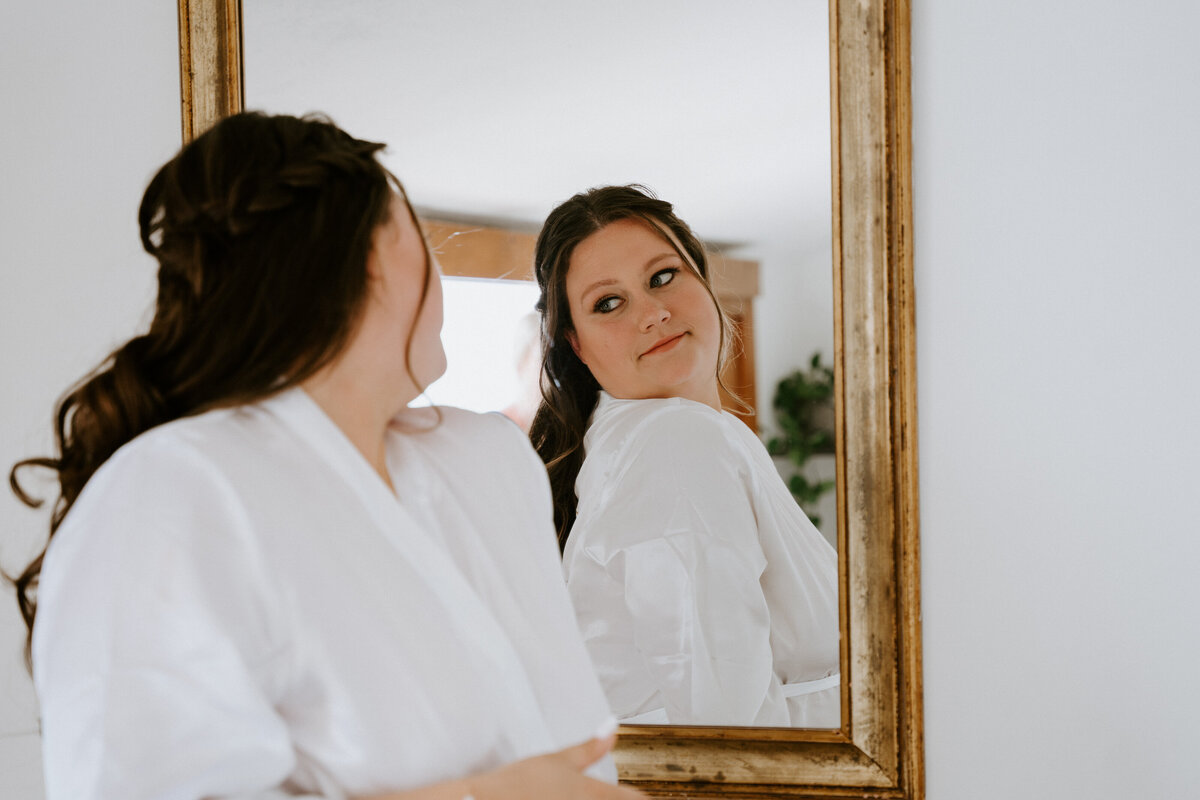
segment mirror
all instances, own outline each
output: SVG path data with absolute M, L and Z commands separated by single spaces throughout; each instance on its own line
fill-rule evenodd
M 821 0 L 759 0 L 746 4 L 691 0 L 564 3 L 543 14 L 541 3 L 256 0 L 243 5 L 244 94 L 247 108 L 294 114 L 319 109 L 349 130 L 389 144 L 381 158 L 402 180 L 444 268 L 446 375 L 425 390 L 428 401 L 533 419 L 518 398 L 537 396 L 537 368 L 525 370 L 527 393 L 516 387 L 518 326 L 538 297 L 533 282 L 486 279 L 489 273 L 531 278 L 527 243 L 555 204 L 592 185 L 638 182 L 659 193 L 709 243 L 718 290 L 741 333 L 742 355 L 726 373 L 751 405 L 742 419 L 769 437 L 778 435 L 770 405 L 776 383 L 820 352 L 828 364 L 833 348 L 828 10 Z M 679 571 L 664 570 L 662 551 L 649 542 L 622 550 L 620 579 L 587 552 L 637 530 L 666 545 L 649 519 L 659 502 L 634 509 L 649 487 L 629 477 L 633 489 L 580 519 L 563 556 L 575 608 L 614 711 L 626 723 L 668 723 L 699 724 L 837 727 L 840 722 L 835 493 L 805 503 L 823 537 L 796 513 L 796 500 L 774 475 L 765 475 L 739 432 L 722 425 L 720 441 L 735 443 L 732 467 L 716 493 L 741 485 L 757 500 L 739 517 L 711 491 L 697 502 L 706 532 L 669 538 Z M 756 532 L 766 557 L 766 572 L 731 543 L 730 557 L 715 556 L 716 543 L 733 531 Z M 806 459 L 808 485 L 835 477 L 832 452 Z M 637 584 L 635 565 L 653 561 L 653 577 Z M 653 591 L 656 599 L 631 612 L 630 598 Z M 674 667 L 679 649 L 696 654 L 681 673 Z M 787 480 L 794 468 L 783 453 L 774 464 Z M 601 491 L 579 490 L 581 510 Z M 511 244 L 499 252 L 485 247 L 489 238 Z M 682 607 L 670 601 L 685 592 L 695 599 Z M 700 632 L 681 645 L 679 630 Z
M 838 493 L 843 691 L 841 729 L 832 731 L 669 727 L 624 728 L 617 756 L 623 778 L 653 793 L 695 795 L 748 794 L 921 796 L 922 764 L 917 562 L 915 429 L 910 224 L 908 65 L 908 4 L 875 0 L 833 0 L 830 10 L 833 129 L 833 317 L 838 419 Z M 180 0 L 180 39 L 185 139 L 243 104 L 242 7 L 234 0 Z M 347 15 L 329 33 L 343 36 L 368 23 Z M 688 218 L 684 202 L 659 185 L 658 189 Z M 605 174 L 582 184 L 625 179 Z M 409 182 L 409 170 L 398 164 L 397 171 Z M 520 218 L 522 214 L 496 213 L 497 217 Z M 738 3 L 728 9 L 746 14 Z

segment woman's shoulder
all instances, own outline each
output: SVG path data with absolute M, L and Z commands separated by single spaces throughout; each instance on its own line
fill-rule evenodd
M 451 407 L 438 407 L 403 413 L 392 430 L 396 433 L 393 479 L 438 500 L 436 504 L 449 504 L 476 521 L 481 535 L 507 542 L 506 548 L 518 541 L 535 542 L 538 549 L 548 548 L 557 563 L 557 550 L 554 543 L 550 489 L 546 469 L 521 428 L 499 413 L 479 413 Z
M 745 449 L 732 425 L 741 423 L 703 404 L 675 399 L 618 400 L 602 399 L 585 440 L 585 460 L 576 483 L 581 512 L 585 509 L 592 511 L 613 501 L 628 502 L 627 487 L 637 487 L 638 499 L 647 499 L 662 491 L 692 495 L 710 490 L 700 487 L 715 487 L 714 500 L 730 491 L 738 491 L 751 470 Z
M 177 506 L 185 499 L 195 500 L 208 493 L 225 493 L 236 481 L 228 472 L 248 460 L 261 461 L 273 450 L 271 429 L 254 406 L 213 410 L 161 424 L 139 435 L 119 448 L 90 478 L 71 513 L 89 506 L 89 496 L 103 497 L 103 507 L 126 502 L 142 507 Z
M 107 552 L 124 553 L 132 561 L 145 558 L 185 541 L 194 543 L 209 539 L 229 546 L 240 534 L 245 495 L 231 466 L 248 459 L 254 446 L 243 437 L 245 421 L 235 410 L 220 410 L 169 422 L 143 433 L 117 450 L 89 479 L 52 540 L 47 564 L 75 552 L 84 562 Z
M 585 438 L 585 448 L 590 452 L 636 446 L 642 451 L 652 446 L 686 447 L 709 453 L 736 447 L 739 433 L 731 428 L 731 422 L 739 424 L 723 413 L 701 403 L 681 398 L 617 399 L 602 393 Z
M 97 471 L 86 486 L 137 479 L 150 485 L 161 484 L 165 490 L 177 485 L 186 474 L 188 484 L 207 479 L 216 480 L 227 469 L 234 469 L 248 460 L 266 466 L 274 454 L 281 464 L 292 463 L 294 442 L 260 405 L 247 405 L 215 409 L 163 423 L 139 435 L 119 448 Z
M 670 538 L 695 542 L 701 548 L 720 542 L 746 543 L 756 533 L 753 508 L 753 467 L 734 425 L 742 422 L 704 405 L 686 400 L 609 400 L 599 407 L 576 486 L 579 501 L 578 516 L 567 545 L 572 557 L 585 552 L 590 560 L 606 564 L 618 553 Z
M 201 464 L 211 464 L 223 448 L 246 443 L 244 426 L 247 420 L 241 419 L 237 409 L 220 409 L 163 423 L 139 435 L 119 448 L 97 471 L 88 485 L 114 476 L 132 472 L 147 472 L 151 475 L 163 470 L 177 469 L 189 464 L 198 470 Z
M 418 440 L 423 439 L 441 446 L 456 444 L 473 445 L 495 445 L 503 447 L 522 446 L 528 442 L 522 431 L 508 418 L 497 412 L 482 413 L 451 406 L 429 406 L 404 409 L 394 420 L 393 429 L 402 435 L 419 434 Z
M 428 456 L 442 462 L 457 465 L 463 474 L 482 469 L 495 476 L 508 473 L 523 476 L 530 471 L 544 479 L 544 468 L 525 433 L 513 422 L 498 412 L 482 413 L 449 406 L 407 408 L 394 422 L 393 430 L 405 438 L 405 445 L 419 449 Z

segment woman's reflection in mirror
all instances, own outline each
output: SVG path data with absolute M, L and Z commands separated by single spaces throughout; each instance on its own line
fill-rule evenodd
M 839 648 L 836 553 L 794 502 L 757 435 L 720 405 L 720 367 L 731 346 L 730 327 L 711 286 L 704 248 L 671 206 L 638 185 L 597 188 L 574 196 L 551 212 L 537 239 L 535 261 L 543 323 L 544 396 L 530 435 L 549 471 L 567 582 L 579 624 L 614 713 L 628 723 L 838 727 L 840 707 Z

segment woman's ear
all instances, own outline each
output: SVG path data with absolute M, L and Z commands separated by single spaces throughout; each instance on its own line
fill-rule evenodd
M 382 276 L 382 267 L 377 249 L 372 240 L 372 244 L 368 252 L 366 262 L 366 271 L 369 282 L 374 282 L 380 280 Z
M 393 233 L 392 228 L 395 222 L 388 220 L 375 227 L 370 236 L 369 248 L 366 257 L 366 273 L 369 284 L 375 284 L 385 279 L 387 268 L 385 250 L 380 247 L 381 239 Z
M 570 330 L 565 331 L 565 337 L 571 346 L 575 354 L 583 364 L 587 365 L 586 360 L 582 357 L 578 338 L 574 330 L 568 329 Z

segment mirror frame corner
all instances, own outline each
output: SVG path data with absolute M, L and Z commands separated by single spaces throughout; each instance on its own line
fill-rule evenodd
M 910 0 L 830 0 L 835 366 L 838 454 L 837 460 L 843 725 L 837 731 L 665 726 L 623 726 L 615 755 L 622 780 L 658 797 L 866 797 L 920 800 L 924 797 L 923 691 L 921 657 L 911 165 Z M 244 108 L 241 0 L 178 0 L 183 141 L 189 141 L 213 123 Z

